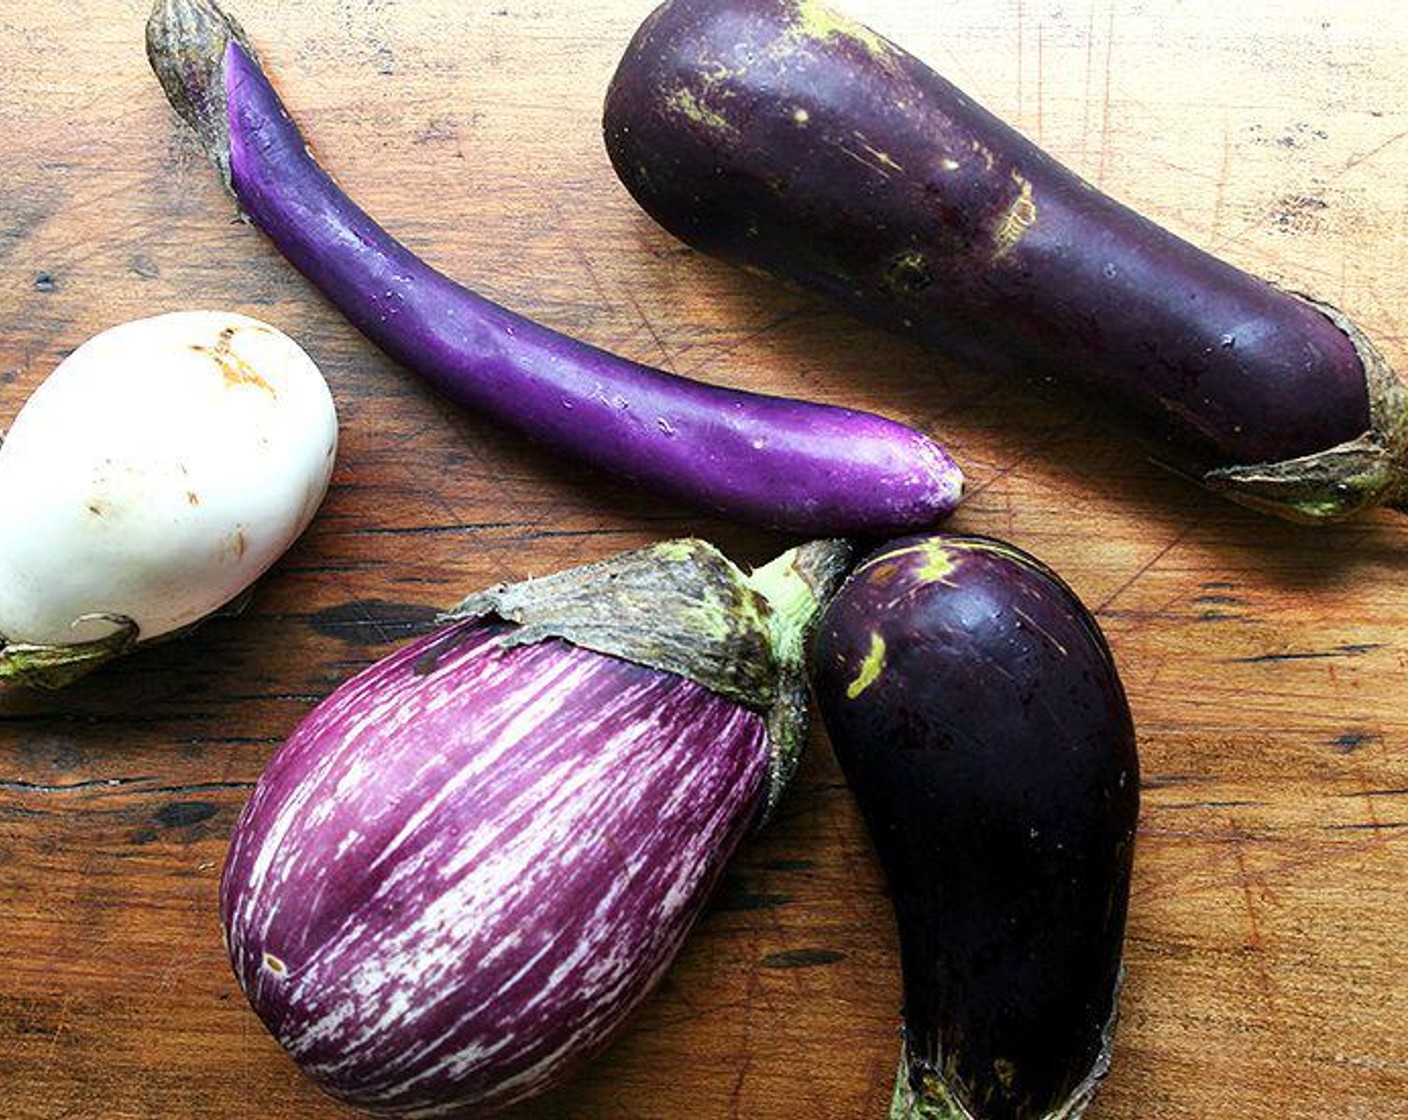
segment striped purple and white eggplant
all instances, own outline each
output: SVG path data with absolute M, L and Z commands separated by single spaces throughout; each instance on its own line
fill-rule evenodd
M 236 828 L 221 886 L 221 916 L 237 980 L 269 1030 L 320 1087 L 351 1105 L 395 1117 L 481 1116 L 560 1084 L 603 1047 L 665 972 L 738 843 L 765 818 L 795 766 L 807 728 L 803 646 L 822 605 L 841 578 L 851 550 L 843 541 L 812 542 L 747 575 L 704 542 L 681 539 L 469 598 L 452 612 L 449 623 L 346 681 L 311 713 L 269 764 Z

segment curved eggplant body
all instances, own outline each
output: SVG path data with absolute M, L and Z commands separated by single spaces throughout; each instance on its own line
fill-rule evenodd
M 826 728 L 868 825 L 892 892 L 900 932 L 905 1014 L 905 1057 L 893 1115 L 896 1120 L 1065 1120 L 1079 1115 L 1107 1066 L 1115 1012 L 1138 802 L 1138 769 L 1132 721 L 1118 676 L 1096 625 L 1069 589 L 1030 557 L 998 542 L 972 537 L 934 536 L 896 540 L 859 565 L 823 615 L 812 655 L 812 679 Z
M 498 306 L 431 268 L 360 209 L 319 166 L 237 27 L 212 0 L 157 0 L 148 29 L 150 57 L 173 103 L 193 124 L 242 209 L 292 263 L 377 345 L 452 399 L 475 408 L 558 452 L 727 517 L 805 534 L 890 533 L 928 526 L 952 511 L 962 495 L 962 473 L 946 453 L 924 434 L 890 419 L 839 407 L 733 390 L 672 375 L 585 344 Z
M 1340 517 L 1377 502 L 1402 499 L 1408 409 L 1402 387 L 1362 335 L 1338 313 L 1288 294 L 1201 251 L 1096 190 L 901 48 L 812 0 L 668 0 L 638 31 L 615 75 L 605 106 L 606 144 L 618 174 L 646 212 L 695 247 L 833 296 L 861 316 L 906 329 L 963 361 L 1062 386 L 1128 420 L 1164 463 L 1238 499 L 1299 520 Z
M 504 647 L 505 623 L 471 621 L 413 644 L 340 688 L 312 714 L 271 763 L 237 829 L 223 880 L 222 915 L 239 982 L 267 1027 L 313 1078 L 338 1098 L 382 1114 L 400 1116 L 474 1115 L 557 1084 L 600 1049 L 673 958 L 723 866 L 764 802 L 770 754 L 763 717 L 680 677 L 554 640 Z

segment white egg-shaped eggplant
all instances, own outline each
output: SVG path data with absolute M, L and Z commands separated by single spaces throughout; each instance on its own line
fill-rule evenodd
M 235 313 L 188 310 L 126 323 L 93 337 L 64 360 L 26 402 L 0 446 L 0 674 L 30 683 L 58 684 L 127 646 L 177 632 L 231 603 L 283 554 L 309 523 L 325 494 L 337 448 L 337 420 L 331 394 L 317 366 L 293 340 L 269 325 Z

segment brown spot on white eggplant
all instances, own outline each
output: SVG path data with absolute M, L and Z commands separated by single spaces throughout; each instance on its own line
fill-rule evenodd
M 905 1055 L 893 1116 L 1015 1120 L 1078 1117 L 1108 1065 L 1140 787 L 1134 733 L 1125 697 L 1104 638 L 1074 594 L 1049 570 L 1013 546 L 982 538 L 937 535 L 893 541 L 858 566 L 823 615 L 812 653 L 812 682 L 832 745 L 861 808 L 890 886 L 900 932 L 905 1014 Z M 875 650 L 884 650 L 883 672 L 876 668 Z
M 234 349 L 233 342 L 238 329 L 234 326 L 227 326 L 220 331 L 213 347 L 197 343 L 191 345 L 191 350 L 209 357 L 220 371 L 227 385 L 233 388 L 247 386 L 260 389 L 276 397 L 277 393 L 273 386 L 246 360 Z
M 604 123 L 608 150 L 623 182 L 653 217 L 687 244 L 753 270 L 830 295 L 862 317 L 911 332 L 954 358 L 1100 402 L 1107 417 L 1145 439 L 1157 460 L 1235 500 L 1294 520 L 1333 521 L 1377 504 L 1408 506 L 1408 394 L 1368 340 L 1337 312 L 1248 275 L 1184 241 L 1096 190 L 910 54 L 813 0 L 666 0 L 628 47 L 606 97 Z M 660 97 L 707 92 L 712 128 L 681 128 L 681 116 Z

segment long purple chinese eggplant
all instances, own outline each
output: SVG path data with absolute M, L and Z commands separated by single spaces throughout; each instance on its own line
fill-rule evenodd
M 1408 509 L 1408 394 L 1370 342 L 1341 313 L 1275 288 L 1203 252 L 1093 188 L 899 46 L 815 0 L 667 0 L 645 21 L 624 54 L 605 103 L 606 147 L 623 182 L 654 219 L 692 246 L 832 296 L 863 317 L 910 332 L 962 361 L 1065 389 L 1143 436 L 1159 461 L 1238 501 L 1300 521 L 1334 520 L 1380 503 Z
M 168 96 L 196 133 L 247 217 L 374 343 L 443 392 L 561 453 L 730 518 L 811 535 L 881 533 L 929 525 L 952 510 L 962 493 L 962 474 L 940 447 L 912 428 L 868 413 L 706 385 L 643 366 L 561 335 L 472 293 L 425 264 L 357 207 L 320 167 L 261 69 L 240 27 L 211 0 L 158 0 L 148 25 L 148 56 Z
M 236 976 L 265 1025 L 307 1073 L 332 1095 L 375 1113 L 397 1117 L 480 1116 L 559 1084 L 602 1047 L 667 969 L 736 845 L 763 819 L 790 776 L 805 738 L 807 693 L 803 647 L 824 599 L 840 581 L 850 548 L 838 540 L 803 545 L 747 577 L 704 542 L 683 539 L 472 597 L 454 611 L 457 621 L 393 654 L 344 684 L 313 711 L 269 764 L 237 826 L 221 885 L 221 915 Z
M 904 1051 L 890 1120 L 1077 1120 L 1093 1096 L 1110 1060 L 1138 806 L 1138 763 L 1131 714 L 1109 650 L 1093 619 L 1070 589 L 1032 556 L 986 538 L 933 535 L 893 541 L 863 560 L 825 610 L 811 655 L 812 680 L 826 728 L 868 826 L 890 887 L 899 928 L 904 997 Z

